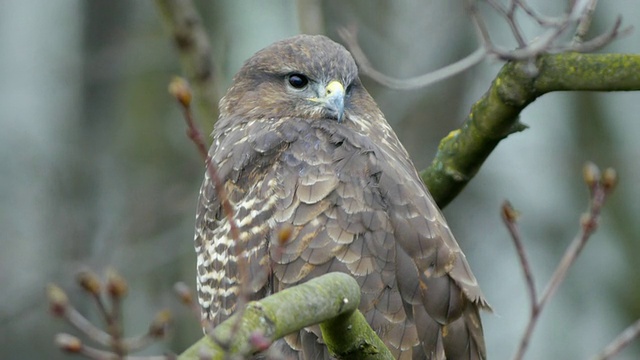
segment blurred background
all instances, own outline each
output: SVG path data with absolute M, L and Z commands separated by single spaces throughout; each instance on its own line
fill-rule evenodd
M 197 322 L 174 298 L 171 285 L 180 280 L 194 287 L 195 257 L 192 245 L 196 197 L 204 170 L 193 144 L 187 139 L 179 108 L 166 92 L 170 78 L 182 72 L 176 51 L 153 1 L 33 1 L 5 0 L 0 2 L 0 279 L 0 359 L 65 358 L 53 345 L 54 333 L 73 330 L 48 315 L 44 291 L 48 282 L 60 283 L 81 311 L 98 322 L 95 308 L 73 283 L 76 272 L 86 266 L 101 274 L 111 265 L 131 282 L 124 310 L 127 335 L 143 332 L 157 310 L 171 307 L 177 320 L 170 340 L 145 352 L 158 354 L 168 349 L 180 352 L 202 335 Z M 640 92 L 623 93 L 554 93 L 543 96 L 524 111 L 521 120 L 531 128 L 502 142 L 469 186 L 444 211 L 495 312 L 483 315 L 489 358 L 510 359 L 528 319 L 529 305 L 522 273 L 511 241 L 498 213 L 506 198 L 521 212 L 520 225 L 540 292 L 568 244 L 577 232 L 579 215 L 587 208 L 588 195 L 580 172 L 586 160 L 618 169 L 620 184 L 604 210 L 601 225 L 541 319 L 533 337 L 528 358 L 582 359 L 595 354 L 640 315 L 640 220 Z M 464 57 L 476 48 L 476 39 L 461 1 L 281 1 L 196 2 L 212 41 L 216 86 L 221 94 L 245 59 L 273 41 L 303 32 L 324 33 L 338 41 L 337 27 L 352 25 L 358 27 L 360 44 L 373 64 L 386 74 L 406 78 L 429 72 Z M 442 137 L 461 125 L 471 105 L 484 93 L 502 64 L 489 60 L 465 72 L 424 89 L 406 92 L 386 89 L 366 78 L 362 79 L 420 168 L 428 166 Z M 640 24 L 640 8 L 630 1 L 602 1 L 599 5 L 591 34 L 597 34 L 611 27 L 620 13 L 626 25 Z M 506 22 L 487 11 L 486 17 L 496 44 L 514 46 Z M 606 47 L 605 52 L 640 53 L 640 35 L 638 30 Z M 555 0 L 530 0 L 531 5 L 546 15 L 560 14 L 566 4 Z M 640 358 L 640 345 L 626 349 L 619 359 Z M 541 30 L 523 18 L 521 24 L 532 38 Z M 198 119 L 210 125 L 214 119 Z

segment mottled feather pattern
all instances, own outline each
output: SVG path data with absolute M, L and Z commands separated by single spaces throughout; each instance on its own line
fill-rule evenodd
M 258 107 L 235 111 L 247 98 L 276 96 L 275 85 L 259 85 L 270 91 L 239 92 L 244 75 L 252 85 L 257 81 L 246 68 L 240 72 L 221 105 L 222 115 L 216 125 L 211 153 L 235 212 L 234 217 L 241 233 L 237 242 L 230 238 L 230 227 L 207 175 L 200 191 L 195 240 L 198 257 L 198 292 L 204 315 L 216 324 L 229 317 L 235 309 L 240 283 L 245 283 L 253 300 L 328 272 L 339 271 L 352 275 L 361 286 L 360 311 L 397 358 L 460 359 L 483 359 L 485 352 L 479 310 L 488 306 L 464 256 L 440 212 L 421 180 L 406 151 L 356 76 L 351 75 L 354 87 L 347 103 L 344 121 L 289 115 L 277 116 Z M 286 337 L 287 345 L 308 358 L 328 356 L 322 344 L 320 329 L 316 326 Z M 341 61 L 355 67 L 347 51 L 323 37 L 306 37 L 299 42 L 315 40 L 348 59 Z M 278 233 L 284 225 L 290 225 L 291 236 L 285 244 L 280 244 Z M 309 71 L 335 71 L 318 59 Z M 260 69 L 269 67 L 259 62 L 259 54 L 245 65 Z M 240 279 L 238 260 L 245 261 L 247 279 Z M 295 64 L 299 55 L 285 51 L 286 56 Z

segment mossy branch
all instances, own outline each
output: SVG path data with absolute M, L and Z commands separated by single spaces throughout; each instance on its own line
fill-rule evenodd
M 360 311 L 357 310 L 352 312 L 343 314 L 330 319 L 320 324 L 324 340 L 331 353 L 335 355 L 338 359 L 352 360 L 363 359 L 375 360 L 394 359 L 389 350 L 371 328 Z
M 354 278 L 342 273 L 330 273 L 248 304 L 240 320 L 236 314 L 216 327 L 210 335 L 203 338 L 179 356 L 180 360 L 200 359 L 202 349 L 214 359 L 223 359 L 228 354 L 247 356 L 264 349 L 262 345 L 267 344 L 305 327 L 331 320 L 326 326 L 322 325 L 323 334 L 326 338 L 329 349 L 338 354 L 345 354 L 350 359 L 393 359 L 389 351 L 369 326 L 357 309 L 360 299 L 360 288 Z M 337 341 L 347 336 L 352 336 L 349 342 Z M 262 341 L 256 342 L 257 337 Z M 354 349 L 353 344 L 358 344 Z
M 483 163 L 499 142 L 512 133 L 524 130 L 527 127 L 518 121 L 520 113 L 531 103 L 544 94 L 555 91 L 640 91 L 640 55 L 624 54 L 596 54 L 562 53 L 564 54 L 543 55 L 538 58 L 534 69 L 529 62 L 510 62 L 505 64 L 484 96 L 473 105 L 467 118 L 461 128 L 453 131 L 440 142 L 436 156 L 429 167 L 421 172 L 421 176 L 437 203 L 442 208 L 455 198 L 478 171 Z

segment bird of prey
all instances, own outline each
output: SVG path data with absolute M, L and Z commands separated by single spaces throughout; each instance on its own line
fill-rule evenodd
M 215 181 L 207 174 L 200 190 L 196 219 L 195 246 L 197 254 L 197 290 L 204 317 L 216 325 L 233 314 L 241 290 L 252 301 L 326 273 L 338 271 L 354 276 L 361 288 L 360 311 L 397 359 L 485 359 L 485 348 L 479 309 L 489 308 L 464 255 L 401 143 L 359 78 L 355 60 L 344 47 L 324 36 L 299 35 L 273 44 L 258 52 L 242 66 L 220 104 L 220 115 L 214 129 L 210 154 L 230 203 L 238 232 L 236 237 L 215 190 Z M 286 337 L 281 344 L 293 358 L 310 359 L 329 357 L 318 325 Z M 281 235 L 284 228 L 288 235 L 284 241 Z

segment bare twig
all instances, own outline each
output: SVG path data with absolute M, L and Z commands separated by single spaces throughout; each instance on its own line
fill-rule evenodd
M 62 318 L 88 338 L 109 350 L 101 350 L 83 343 L 79 338 L 68 334 L 61 333 L 56 336 L 55 342 L 60 349 L 69 353 L 78 354 L 90 359 L 99 360 L 127 359 L 138 360 L 149 360 L 172 359 L 173 355 L 161 356 L 128 356 L 132 352 L 138 351 L 147 347 L 158 339 L 164 337 L 170 320 L 170 313 L 166 310 L 158 313 L 145 334 L 129 338 L 124 338 L 122 330 L 122 320 L 120 316 L 120 303 L 127 290 L 127 285 L 125 280 L 112 270 L 108 271 L 106 286 L 103 288 L 97 276 L 89 271 L 82 271 L 77 278 L 79 285 L 94 299 L 99 311 L 107 324 L 107 331 L 103 331 L 90 322 L 70 304 L 68 297 L 61 288 L 52 284 L 48 286 L 47 291 L 51 312 L 54 316 Z M 111 299 L 112 307 L 108 309 L 102 298 L 104 290 Z
M 85 344 L 78 338 L 69 334 L 64 333 L 56 334 L 55 343 L 61 350 L 69 353 L 81 355 L 87 358 L 97 360 L 105 360 L 114 358 L 114 354 L 110 352 L 93 348 Z M 116 355 L 116 359 L 123 359 L 122 355 Z
M 582 17 L 579 21 L 576 32 L 572 41 L 574 45 L 580 44 L 584 42 L 584 39 L 591 25 L 596 6 L 597 6 L 598 0 L 589 0 L 589 1 Z
M 622 350 L 635 340 L 640 336 L 640 318 L 628 327 L 621 333 L 609 344 L 605 347 L 603 351 L 592 358 L 592 360 L 606 360 L 610 359 L 616 355 Z
M 237 266 L 239 277 L 239 294 L 236 305 L 237 320 L 241 319 L 247 301 L 249 281 L 247 260 L 244 255 L 244 247 L 240 245 L 240 235 L 238 226 L 234 217 L 235 213 L 233 206 L 229 200 L 216 166 L 207 150 L 202 133 L 195 122 L 193 116 L 191 109 L 191 101 L 192 97 L 190 88 L 186 80 L 182 78 L 177 77 L 169 84 L 169 91 L 178 101 L 182 108 L 184 117 L 187 124 L 187 135 L 194 143 L 200 155 L 204 159 L 206 166 L 206 173 L 212 182 L 216 193 L 216 197 L 220 200 L 223 214 L 226 218 L 229 225 L 230 232 L 230 236 L 234 241 L 235 256 L 237 260 Z M 216 338 L 212 325 L 208 322 L 204 322 L 203 327 L 206 333 L 211 335 L 212 339 L 223 348 L 227 348 L 229 344 L 220 339 Z M 238 331 L 240 324 L 235 323 L 233 330 Z
M 569 269 L 573 264 L 581 252 L 590 236 L 596 231 L 601 209 L 608 194 L 603 186 L 599 177 L 598 177 L 591 187 L 591 200 L 589 212 L 583 215 L 581 219 L 581 226 L 579 232 L 565 252 L 550 281 L 539 300 L 539 306 L 543 307 L 553 295 L 566 276 Z M 585 167 L 587 172 L 594 172 L 589 168 L 597 169 L 594 164 L 588 163 Z M 588 174 L 584 177 L 588 178 L 590 175 Z
M 156 4 L 170 33 L 178 51 L 186 77 L 194 86 L 198 103 L 198 109 L 203 117 L 213 123 L 217 118 L 217 102 L 219 98 L 219 93 L 215 85 L 214 73 L 215 74 L 210 41 L 199 14 L 191 0 L 156 0 Z
M 632 25 L 621 29 L 622 18 L 618 17 L 610 30 L 595 37 L 590 40 L 577 43 L 573 43 L 566 47 L 560 46 L 557 48 L 558 52 L 570 51 L 577 52 L 590 52 L 595 51 L 607 45 L 617 38 L 625 36 L 631 33 L 633 29 Z
M 57 317 L 62 317 L 74 327 L 94 341 L 104 346 L 109 346 L 110 337 L 108 333 L 103 331 L 92 324 L 70 304 L 66 294 L 63 290 L 54 284 L 50 284 L 47 289 L 47 296 L 49 300 L 51 313 Z
M 467 0 L 465 4 L 479 39 L 480 47 L 467 57 L 443 68 L 423 75 L 407 79 L 399 79 L 385 74 L 375 69 L 359 45 L 355 28 L 341 29 L 338 32 L 353 55 L 360 68 L 361 73 L 392 89 L 407 90 L 424 87 L 455 75 L 479 63 L 488 56 L 505 61 L 523 61 L 528 63 L 532 73 L 538 72 L 534 61 L 542 54 L 555 54 L 569 51 L 576 52 L 590 52 L 602 48 L 617 38 L 629 34 L 633 27 L 621 28 L 621 19 L 619 18 L 610 30 L 589 40 L 584 39 L 596 6 L 597 0 L 590 0 L 586 6 L 583 1 L 574 1 L 566 12 L 556 17 L 542 16 L 523 0 L 510 0 L 507 6 L 496 0 L 484 0 L 492 8 L 507 22 L 518 45 L 517 49 L 508 49 L 493 43 L 487 26 L 478 8 L 479 0 Z M 531 40 L 526 39 L 516 19 L 516 13 L 520 10 L 546 30 Z M 567 32 L 574 27 L 578 27 L 574 41 L 568 43 L 560 41 Z
M 540 26 L 545 27 L 556 27 L 561 23 L 566 21 L 566 18 L 555 17 L 545 16 L 539 13 L 528 4 L 526 0 L 513 0 L 514 4 L 525 12 L 529 18 L 537 22 Z M 573 9 L 573 5 L 571 8 Z
M 217 171 L 217 167 L 213 164 L 211 156 L 208 152 L 204 137 L 195 122 L 191 109 L 192 94 L 189 86 L 185 79 L 177 77 L 169 84 L 169 91 L 178 101 L 183 111 L 184 118 L 187 124 L 187 136 L 192 140 L 205 163 L 207 174 L 213 182 L 217 198 L 220 199 L 224 213 L 230 226 L 230 231 L 231 237 L 235 240 L 239 239 L 239 230 L 235 220 L 233 207 L 229 200 Z
M 632 27 L 620 29 L 622 20 L 618 19 L 612 29 L 606 33 L 602 34 L 591 40 L 585 42 L 584 37 L 589 28 L 598 0 L 575 1 L 571 3 L 567 12 L 557 17 L 546 17 L 539 14 L 534 10 L 523 0 L 511 0 L 508 10 L 495 0 L 485 0 L 493 9 L 507 21 L 520 48 L 513 50 L 504 49 L 493 44 L 490 39 L 484 22 L 475 4 L 475 0 L 469 0 L 469 13 L 487 49 L 487 53 L 502 60 L 527 61 L 534 61 L 539 55 L 558 53 L 569 51 L 580 52 L 587 52 L 596 50 L 608 44 L 616 38 L 628 34 Z M 547 30 L 532 40 L 525 40 L 517 25 L 515 14 L 519 9 Z M 571 43 L 557 42 L 566 32 L 577 26 L 576 35 Z
M 193 297 L 193 292 L 187 284 L 183 282 L 179 282 L 174 285 L 174 291 L 178 296 L 182 303 L 187 306 L 194 316 L 200 321 L 201 319 L 201 310 L 199 305 Z
M 127 291 L 128 286 L 123 278 L 112 269 L 107 269 L 107 278 L 106 289 L 111 301 L 111 311 L 105 313 L 104 315 L 107 322 L 107 329 L 112 339 L 112 343 L 111 347 L 118 356 L 122 357 L 126 354 L 127 350 L 123 340 L 123 334 L 121 312 L 121 308 L 122 300 Z
M 502 206 L 502 217 L 513 240 L 524 274 L 530 301 L 532 314 L 537 311 L 536 302 L 537 304 L 537 294 L 534 281 L 533 276 L 520 234 L 517 224 L 518 213 L 511 205 L 509 202 L 505 201 Z
M 104 360 L 125 359 L 121 356 L 118 356 L 111 352 L 97 349 L 86 345 L 78 338 L 69 334 L 63 333 L 58 333 L 55 338 L 55 344 L 62 350 L 68 353 L 84 356 L 89 359 L 98 360 Z M 164 360 L 175 359 L 175 356 L 170 355 L 166 356 L 127 356 L 126 360 Z
M 495 0 L 486 0 L 498 13 L 502 15 L 507 22 L 511 29 L 512 33 L 516 39 L 518 43 L 519 47 L 525 47 L 527 44 L 523 34 L 519 27 L 518 23 L 515 19 L 515 12 L 517 9 L 517 2 L 512 1 L 508 9 L 499 2 Z
M 541 313 L 560 285 L 565 279 L 569 269 L 575 262 L 591 235 L 596 231 L 602 207 L 607 197 L 613 189 L 617 181 L 617 175 L 613 169 L 607 169 L 602 177 L 599 170 L 593 163 L 587 163 L 584 168 L 584 179 L 590 191 L 590 202 L 589 211 L 582 216 L 580 230 L 566 250 L 548 284 L 538 300 L 536 293 L 532 274 L 528 264 L 517 227 L 515 227 L 515 213 L 509 204 L 503 205 L 503 217 L 516 246 L 526 279 L 530 300 L 532 301 L 530 317 L 518 347 L 514 356 L 514 360 L 521 360 L 528 347 L 533 332 Z
M 481 62 L 486 57 L 486 51 L 484 47 L 480 47 L 471 54 L 460 60 L 435 71 L 416 77 L 408 79 L 398 79 L 387 75 L 375 69 L 366 56 L 357 41 L 357 32 L 354 28 L 348 29 L 343 28 L 338 30 L 339 35 L 341 36 L 349 50 L 359 65 L 359 72 L 370 77 L 381 84 L 393 89 L 403 90 L 407 90 L 425 87 L 460 73 Z

